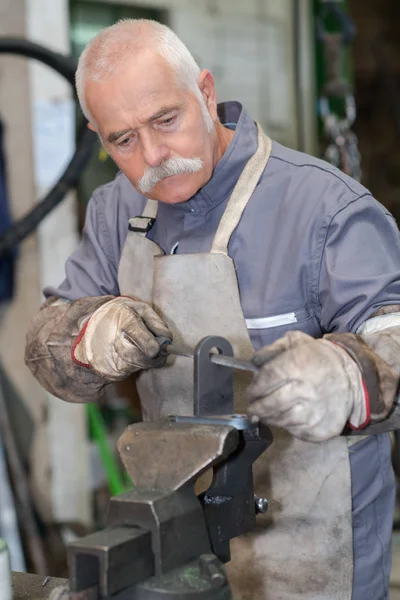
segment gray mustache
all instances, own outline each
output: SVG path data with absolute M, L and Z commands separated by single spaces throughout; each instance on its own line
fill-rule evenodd
M 179 175 L 192 174 L 200 171 L 203 165 L 203 161 L 199 158 L 191 158 L 172 157 L 156 167 L 148 167 L 142 177 L 138 182 L 137 185 L 141 193 L 145 194 L 149 193 L 158 182 L 168 177 L 175 175 Z

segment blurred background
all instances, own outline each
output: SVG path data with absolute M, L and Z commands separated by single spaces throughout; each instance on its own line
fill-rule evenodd
M 33 378 L 23 363 L 25 335 L 30 320 L 42 301 L 41 289 L 48 284 L 58 284 L 64 277 L 64 262 L 78 243 L 87 203 L 94 188 L 114 178 L 116 167 L 86 127 L 74 98 L 72 85 L 75 62 L 83 48 L 98 31 L 122 18 L 148 17 L 169 25 L 185 42 L 202 68 L 209 68 L 215 76 L 219 100 L 239 100 L 272 138 L 295 149 L 325 158 L 362 182 L 400 220 L 400 3 L 396 0 L 337 0 L 140 0 L 0 0 L 0 534 L 8 539 L 13 569 L 55 575 L 65 575 L 65 543 L 102 525 L 107 498 L 129 487 L 114 452 L 116 438 L 126 424 L 140 418 L 131 381 L 112 389 L 101 407 L 68 405 L 47 394 Z

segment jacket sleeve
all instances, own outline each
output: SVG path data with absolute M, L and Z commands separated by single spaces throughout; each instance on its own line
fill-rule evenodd
M 52 297 L 45 302 L 38 313 L 33 319 L 27 334 L 25 354 L 25 363 L 39 382 L 47 391 L 68 402 L 93 402 L 101 396 L 105 386 L 111 383 L 101 377 L 89 368 L 81 366 L 72 360 L 72 348 L 84 324 L 94 312 L 98 308 L 113 298 L 113 296 L 102 296 L 100 297 L 88 297 L 70 302 Z
M 115 183 L 97 189 L 88 204 L 82 238 L 77 249 L 66 261 L 66 278 L 60 286 L 45 288 L 44 293 L 47 299 L 33 319 L 27 332 L 25 354 L 25 363 L 39 382 L 47 391 L 64 400 L 71 402 L 91 402 L 99 398 L 108 382 L 89 369 L 74 362 L 71 354 L 73 346 L 84 323 L 97 308 L 118 294 L 117 273 L 117 261 L 109 232 L 107 207 L 115 195 Z
M 318 297 L 315 302 L 320 308 L 320 322 L 323 333 L 344 332 L 356 332 L 360 325 L 381 307 L 400 303 L 400 238 L 398 226 L 391 214 L 368 193 L 349 202 L 332 216 L 327 218 L 320 230 L 320 242 L 323 249 L 320 263 L 316 265 L 315 275 L 318 280 Z
M 116 254 L 112 238 L 109 231 L 106 198 L 104 197 L 105 191 L 100 188 L 94 193 L 87 206 L 85 221 L 81 239 L 78 247 L 67 260 L 65 266 L 66 277 L 58 287 L 49 286 L 44 289 L 44 294 L 46 298 L 54 296 L 64 298 L 71 301 L 88 296 L 97 296 L 109 294 L 118 295 L 117 271 L 119 258 Z M 117 238 L 117 232 L 114 232 L 115 238 Z
M 115 180 L 97 189 L 89 201 L 87 207 L 84 227 L 81 240 L 77 249 L 68 259 L 65 266 L 66 278 L 58 287 L 47 286 L 44 290 L 44 294 L 47 298 L 54 296 L 67 299 L 73 301 L 83 297 L 107 295 L 119 296 L 118 275 L 118 268 L 122 251 L 128 231 L 128 222 L 130 217 L 141 214 L 145 203 L 145 198 L 139 195 L 126 178 L 120 174 Z
M 43 387 L 51 393 L 67 401 L 74 402 L 90 402 L 97 399 L 108 382 L 89 368 L 79 365 L 72 360 L 71 351 L 85 321 L 103 304 L 119 295 L 118 276 L 118 267 L 122 250 L 128 230 L 128 218 L 134 214 L 141 214 L 145 199 L 138 194 L 124 175 L 120 174 L 113 181 L 96 189 L 88 204 L 82 238 L 77 249 L 66 261 L 66 279 L 57 287 L 48 287 L 43 291 L 47 300 L 32 321 L 27 336 L 25 359 L 27 365 Z
M 343 206 L 325 225 L 323 241 L 324 247 L 319 270 L 319 304 L 321 312 L 321 325 L 326 338 L 342 346 L 358 364 L 369 399 L 370 423 L 368 427 L 351 433 L 362 435 L 389 431 L 400 427 L 400 409 L 398 405 L 398 390 L 400 378 L 400 237 L 397 225 L 391 214 L 368 193 Z

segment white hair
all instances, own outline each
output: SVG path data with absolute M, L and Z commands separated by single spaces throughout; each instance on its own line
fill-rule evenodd
M 171 29 L 164 25 L 155 21 L 143 19 L 124 19 L 111 26 L 100 31 L 89 43 L 80 56 L 75 78 L 77 94 L 82 111 L 87 119 L 91 120 L 85 98 L 85 86 L 87 82 L 103 81 L 111 77 L 123 68 L 127 57 L 147 48 L 153 49 L 170 65 L 177 76 L 178 82 L 182 87 L 188 89 L 194 93 L 198 99 L 209 131 L 213 128 L 213 123 L 200 89 L 198 83 L 200 68 L 186 46 Z

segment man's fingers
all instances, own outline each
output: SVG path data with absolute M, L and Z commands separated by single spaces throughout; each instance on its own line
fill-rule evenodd
M 119 309 L 117 330 L 119 330 L 121 335 L 121 339 L 116 341 L 116 347 L 118 352 L 125 354 L 132 352 L 133 357 L 139 351 L 147 357 L 154 359 L 160 353 L 160 344 L 155 337 L 163 337 L 168 339 L 172 339 L 171 333 L 161 319 L 150 306 L 144 303 L 126 299 L 124 304 Z
M 138 370 L 161 366 L 166 362 L 166 357 L 160 354 L 160 344 L 147 324 L 158 333 L 162 333 L 164 338 L 172 339 L 169 331 L 151 308 L 142 303 L 129 298 L 119 297 L 108 302 L 95 311 L 89 321 L 81 339 L 75 351 L 75 357 L 80 344 L 82 347 L 82 355 L 84 359 L 77 358 L 92 368 L 100 375 L 110 380 L 119 380 Z M 140 313 L 144 316 L 144 320 L 135 309 L 137 305 Z
M 262 348 L 255 353 L 252 360 L 255 365 L 260 367 L 261 366 L 288 350 L 297 346 L 307 343 L 313 339 L 312 337 L 300 331 L 289 331 L 282 337 L 271 344 Z
M 285 427 L 292 426 L 300 426 L 305 424 L 309 421 L 310 415 L 310 403 L 314 402 L 310 394 L 310 390 L 298 380 L 287 380 L 281 382 L 281 385 L 268 393 L 263 397 L 255 398 L 251 403 L 248 410 L 250 416 L 256 416 L 264 422 Z
M 265 399 L 275 394 L 284 387 L 289 385 L 298 383 L 295 379 L 284 378 L 286 379 L 281 379 L 272 384 L 265 384 L 265 380 L 257 381 L 257 380 L 250 385 L 248 389 L 248 394 L 252 401 L 254 402 Z
M 140 317 L 135 316 L 135 318 L 131 318 L 125 322 L 121 329 L 121 337 L 116 339 L 116 348 L 119 353 L 129 354 L 130 350 L 135 354 L 139 352 L 150 358 L 154 358 L 160 353 L 160 345 L 151 331 L 147 327 Z
M 159 315 L 153 310 L 151 306 L 143 302 L 134 302 L 132 309 L 142 320 L 145 325 L 149 331 L 153 333 L 155 337 L 166 337 L 172 341 L 172 335 L 170 331 Z
M 250 415 L 255 415 L 261 418 L 274 416 L 279 417 L 291 409 L 296 402 L 295 397 L 297 382 L 290 380 L 285 380 L 274 386 L 269 388 L 264 385 L 264 390 L 257 394 L 257 390 L 249 390 L 249 406 L 248 411 Z

